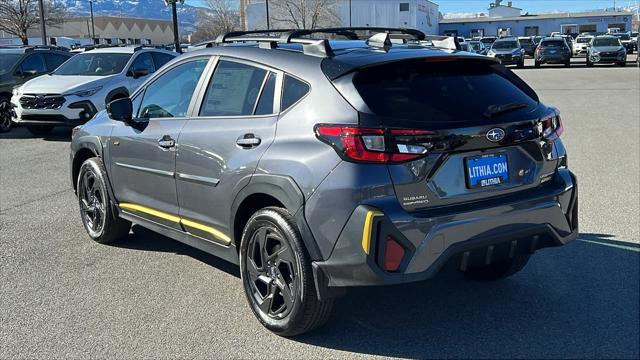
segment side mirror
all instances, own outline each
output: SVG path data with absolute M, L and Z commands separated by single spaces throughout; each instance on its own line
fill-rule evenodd
M 133 78 L 136 79 L 143 77 L 149 74 L 149 73 L 148 69 L 136 69 L 138 70 L 133 70 L 131 73 Z
M 37 75 L 39 73 L 35 70 L 22 70 L 24 71 L 20 71 L 20 73 L 23 78 L 30 77 Z
M 114 100 L 107 104 L 106 108 L 108 116 L 113 120 L 120 121 L 128 123 L 128 122 L 132 121 L 133 115 L 133 106 L 130 98 L 127 97 Z

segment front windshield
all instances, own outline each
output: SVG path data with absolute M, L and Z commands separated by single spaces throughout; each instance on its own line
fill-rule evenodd
M 479 42 L 472 42 L 468 45 L 474 50 L 480 50 L 481 47 Z
M 529 38 L 524 38 L 526 39 L 521 39 L 519 40 L 521 44 L 531 44 L 532 42 L 533 41 Z
M 581 37 L 577 38 L 577 43 L 588 43 L 590 42 L 592 38 L 586 37 L 579 38 Z
M 0 75 L 2 75 L 10 71 L 21 56 L 21 54 L 2 54 L 0 57 Z
M 498 41 L 493 44 L 492 49 L 512 49 L 517 48 L 519 47 L 516 41 Z
M 57 75 L 75 75 L 98 76 L 105 76 L 120 73 L 124 68 L 132 54 L 100 53 L 89 53 L 80 54 L 71 58 L 58 68 L 54 73 Z
M 598 46 L 602 47 L 611 46 L 620 46 L 620 42 L 619 39 L 615 38 L 602 38 L 598 39 L 594 39 L 593 44 L 593 46 L 598 47 Z
M 630 40 L 630 36 L 627 34 L 622 34 L 618 35 L 615 35 L 622 40 Z

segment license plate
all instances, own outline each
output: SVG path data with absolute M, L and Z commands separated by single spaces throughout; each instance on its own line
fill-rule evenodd
M 552 54 L 554 54 L 558 51 L 554 50 L 550 50 L 551 55 Z
M 508 182 L 509 178 L 508 162 L 506 154 L 494 154 L 492 155 L 485 155 L 478 157 L 469 158 L 465 159 L 466 172 L 467 178 L 467 186 L 470 188 L 475 188 L 499 185 Z

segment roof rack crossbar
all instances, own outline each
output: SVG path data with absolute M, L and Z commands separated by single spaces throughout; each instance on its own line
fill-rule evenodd
M 289 34 L 289 38 L 297 38 L 314 34 L 318 34 L 322 33 L 326 34 L 347 35 L 356 36 L 352 38 L 352 40 L 361 39 L 357 36 L 356 31 L 369 31 L 375 33 L 398 33 L 412 35 L 418 40 L 423 40 L 426 35 L 422 31 L 414 29 L 402 28 L 372 27 L 344 27 L 342 28 L 307 29 L 295 30 Z

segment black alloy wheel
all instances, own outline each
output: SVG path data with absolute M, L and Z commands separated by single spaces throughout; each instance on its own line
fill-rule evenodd
M 264 224 L 254 232 L 248 245 L 246 269 L 245 273 L 248 278 L 253 298 L 262 312 L 273 319 L 282 319 L 290 313 L 296 300 L 295 292 L 300 288 L 299 273 L 299 265 L 290 247 L 279 230 L 271 224 Z
M 86 229 L 93 238 L 100 235 L 104 229 L 106 217 L 106 197 L 100 182 L 96 175 L 93 171 L 85 171 L 80 177 L 78 185 L 78 197 L 82 219 Z
M 0 97 L 0 133 L 4 132 L 8 132 L 12 127 L 11 104 L 9 99 L 5 97 Z
M 113 202 L 107 189 L 106 176 L 103 168 L 102 161 L 98 158 L 89 158 L 81 166 L 76 184 L 77 195 L 78 199 L 81 218 L 86 231 L 93 240 L 99 243 L 105 244 L 114 242 L 127 237 L 131 227 L 131 223 L 117 216 L 111 206 Z
M 250 218 L 245 227 L 240 244 L 240 268 L 245 293 L 251 309 L 264 327 L 281 336 L 294 336 L 314 329 L 324 324 L 329 317 L 334 299 L 319 300 L 316 291 L 311 262 L 294 218 L 286 209 L 277 207 L 268 207 L 258 211 Z

